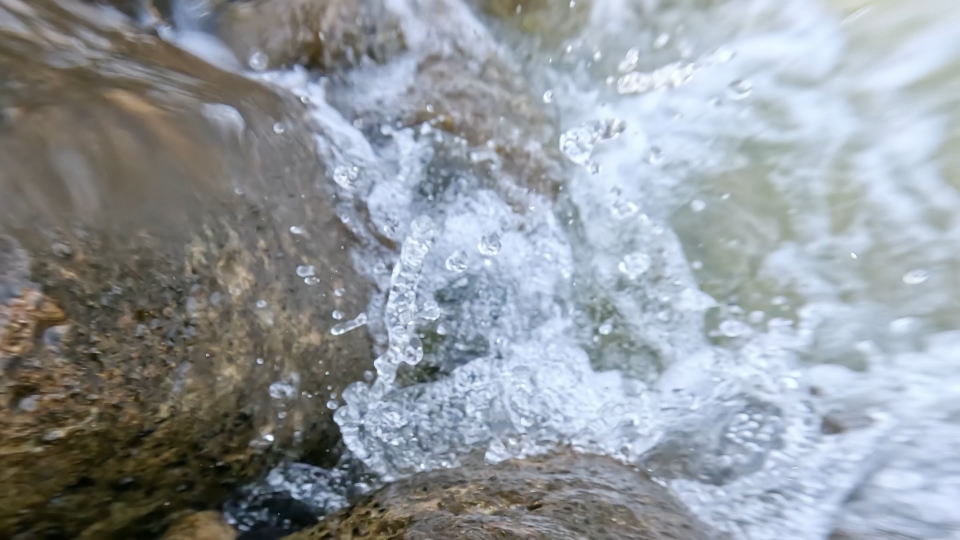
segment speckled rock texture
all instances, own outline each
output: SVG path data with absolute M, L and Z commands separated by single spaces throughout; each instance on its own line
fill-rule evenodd
M 522 540 L 706 540 L 711 537 L 707 528 L 690 515 L 668 490 L 637 471 L 605 457 L 568 453 L 511 461 L 489 467 L 480 460 L 469 462 L 460 468 L 420 474 L 390 485 L 370 495 L 348 510 L 329 516 L 315 527 L 287 537 L 283 540 Z
M 0 31 L 0 438 L 0 539 L 157 538 L 176 514 L 215 507 L 237 486 L 289 454 L 322 463 L 339 438 L 327 401 L 372 366 L 370 338 L 364 328 L 333 337 L 334 309 L 352 317 L 365 309 L 370 286 L 353 271 L 349 252 L 356 241 L 337 219 L 328 189 L 328 172 L 315 153 L 313 137 L 302 124 L 303 105 L 240 76 L 219 70 L 114 16 L 80 3 L 38 0 L 30 3 L 0 2 L 11 18 Z

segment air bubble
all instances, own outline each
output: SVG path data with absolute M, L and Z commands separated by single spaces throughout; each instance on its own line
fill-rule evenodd
M 275 134 L 281 134 L 285 133 L 286 129 L 285 123 L 281 122 L 276 122 L 273 126 L 273 130 Z
M 706 207 L 706 203 L 700 199 L 696 199 L 690 202 L 690 206 L 691 210 L 698 213 L 703 211 Z
M 334 310 L 331 314 L 332 318 L 339 321 L 343 319 L 344 315 L 342 311 L 338 310 Z
M 290 233 L 296 235 L 304 235 L 305 231 L 303 227 L 299 226 L 291 226 L 289 229 Z
M 261 51 L 256 51 L 251 54 L 248 60 L 248 64 L 250 68 L 256 71 L 262 71 L 266 70 L 269 64 L 269 60 L 266 54 Z
M 314 276 L 312 276 L 304 278 L 304 282 L 306 285 L 310 285 L 310 286 L 318 284 L 320 281 L 320 279 Z
M 312 265 L 301 265 L 296 268 L 296 274 L 300 277 L 304 278 L 314 276 L 315 274 L 315 267 Z
M 542 98 L 544 103 L 549 104 L 553 102 L 554 98 L 554 96 L 553 92 L 554 91 L 548 90 L 543 93 L 543 97 Z

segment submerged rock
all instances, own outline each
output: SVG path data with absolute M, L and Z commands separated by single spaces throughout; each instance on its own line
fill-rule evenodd
M 421 539 L 434 538 L 483 540 L 548 538 L 554 540 L 578 539 L 705 540 L 710 537 L 706 527 L 693 518 L 668 490 L 636 470 L 604 457 L 566 452 L 549 456 L 510 461 L 489 467 L 479 459 L 456 469 L 419 474 L 388 486 L 366 497 L 351 509 L 329 516 L 314 528 L 289 536 L 284 540 L 347 539 Z
M 364 327 L 333 337 L 334 310 L 354 316 L 366 308 L 368 285 L 353 271 L 349 250 L 356 241 L 337 219 L 312 136 L 302 124 L 302 104 L 234 74 L 219 70 L 153 36 L 142 33 L 117 13 L 70 1 L 10 3 L 0 37 L 0 329 L 0 538 L 137 538 L 159 534 L 175 513 L 218 505 L 228 493 L 286 455 L 308 454 L 321 463 L 339 438 L 327 401 L 371 367 L 370 341 Z

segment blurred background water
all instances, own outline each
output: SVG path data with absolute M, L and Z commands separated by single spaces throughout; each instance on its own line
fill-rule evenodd
M 378 372 L 330 400 L 350 455 L 342 469 L 325 470 L 298 463 L 282 467 L 227 508 L 235 524 L 247 530 L 270 518 L 258 501 L 279 491 L 319 511 L 329 511 L 371 485 L 418 471 L 452 466 L 478 446 L 491 461 L 543 452 L 562 444 L 644 466 L 706 521 L 737 539 L 960 539 L 960 227 L 960 136 L 960 5 L 948 0 L 595 0 L 463 3 L 456 0 L 393 0 L 384 4 L 403 30 L 407 50 L 385 62 L 360 62 L 335 76 L 298 67 L 273 69 L 261 50 L 240 59 L 207 32 L 205 3 L 183 1 L 164 37 L 220 66 L 300 97 L 339 201 L 340 218 L 360 237 L 372 239 L 353 259 L 381 290 L 364 313 L 343 313 L 335 337 L 367 324 L 379 338 Z M 564 164 L 556 189 L 531 189 L 537 178 L 518 169 L 492 144 L 445 132 L 429 121 L 410 126 L 396 121 L 406 95 L 429 92 L 417 62 L 435 56 L 464 68 L 438 78 L 468 94 L 480 64 L 492 57 L 522 74 L 521 87 L 544 112 L 543 127 L 515 122 L 508 107 L 473 122 L 494 127 L 526 156 L 554 153 Z M 0 28 L 15 29 L 29 6 L 2 0 Z

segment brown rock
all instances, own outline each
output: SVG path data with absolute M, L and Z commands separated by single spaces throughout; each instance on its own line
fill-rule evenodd
M 566 0 L 476 0 L 484 12 L 506 22 L 521 32 L 538 37 L 548 46 L 556 46 L 565 40 L 575 37 L 588 23 L 593 0 L 577 0 L 573 2 Z
M 325 402 L 371 366 L 370 342 L 364 328 L 334 338 L 332 310 L 355 316 L 365 308 L 368 287 L 352 269 L 349 252 L 355 241 L 336 218 L 311 135 L 301 124 L 302 104 L 239 76 L 216 69 L 154 37 L 81 4 L 38 0 L 9 13 L 26 29 L 18 34 L 12 21 L 0 31 L 0 287 L 0 484 L 0 537 L 24 539 L 65 538 L 125 538 L 159 534 L 172 516 L 187 509 L 215 507 L 232 489 L 288 454 L 312 453 L 320 461 L 339 437 Z
M 248 0 L 224 4 L 218 15 L 218 34 L 242 61 L 247 62 L 254 53 L 262 53 L 270 66 L 299 64 L 327 71 L 356 65 L 363 57 L 378 62 L 386 61 L 404 48 L 404 40 L 398 21 L 385 7 L 382 0 Z
M 438 539 L 503 540 L 507 539 L 594 540 L 705 540 L 710 538 L 706 527 L 693 518 L 669 491 L 636 470 L 604 457 L 567 452 L 545 457 L 510 461 L 488 467 L 478 459 L 457 469 L 420 474 L 390 485 L 368 496 L 352 508 L 328 517 L 314 528 L 289 536 L 284 540 L 345 540 L 368 539 L 415 540 Z
M 219 512 L 211 511 L 205 511 L 188 515 L 176 521 L 165 533 L 161 540 L 236 540 L 237 532 L 225 522 Z

